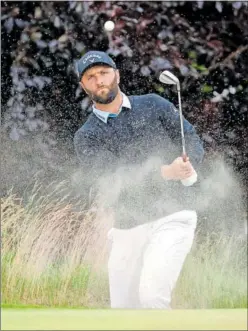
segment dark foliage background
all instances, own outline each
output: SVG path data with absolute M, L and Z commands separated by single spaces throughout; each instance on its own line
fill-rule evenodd
M 155 92 L 177 103 L 177 95 L 173 89 L 162 86 L 156 77 L 164 69 L 172 70 L 180 79 L 182 86 L 182 100 L 185 117 L 195 125 L 204 142 L 207 153 L 211 158 L 220 153 L 231 163 L 246 184 L 248 159 L 247 151 L 248 63 L 248 4 L 240 1 L 219 2 L 196 1 L 138 2 L 129 2 L 125 1 L 111 2 L 86 1 L 82 2 L 70 1 L 58 2 L 36 1 L 2 1 L 1 5 L 2 43 L 1 71 L 2 93 L 1 131 L 2 135 L 1 152 L 2 195 L 13 185 L 16 189 L 23 190 L 37 172 L 48 181 L 71 171 L 77 164 L 73 149 L 72 139 L 75 132 L 86 120 L 89 109 L 89 101 L 79 87 L 74 70 L 75 60 L 87 51 L 93 49 L 108 51 L 117 63 L 121 71 L 121 87 L 126 94 L 135 94 Z M 103 24 L 107 19 L 111 19 L 117 24 L 113 35 L 103 31 Z

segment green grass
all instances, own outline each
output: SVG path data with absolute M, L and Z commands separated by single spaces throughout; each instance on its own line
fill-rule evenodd
M 178 281 L 173 297 L 174 306 L 181 309 L 186 308 L 203 308 L 207 309 L 216 308 L 247 308 L 247 250 L 246 241 L 239 241 L 235 236 L 231 237 L 227 237 L 220 234 L 217 242 L 212 240 L 208 237 L 200 242 L 194 244 L 191 253 L 187 258 L 183 269 Z
M 97 273 L 88 266 L 84 265 L 75 268 L 66 274 L 64 271 L 64 265 L 47 267 L 40 275 L 27 275 L 22 269 L 15 272 L 14 277 L 11 277 L 11 268 L 9 274 L 8 271 L 12 264 L 8 265 L 7 261 L 3 260 L 2 265 L 2 305 L 8 306 L 25 305 L 33 306 L 31 305 L 50 307 L 85 307 L 89 308 L 93 306 L 96 307 L 103 307 L 108 305 L 108 290 L 107 275 L 103 272 L 98 271 Z
M 96 213 L 91 210 L 80 210 L 75 212 L 72 205 L 65 203 L 64 197 L 56 199 L 54 189 L 50 195 L 41 195 L 37 192 L 30 196 L 25 206 L 11 194 L 6 198 L 2 200 L 1 208 L 2 224 L 2 268 L 1 272 L 2 292 L 2 304 L 6 307 L 12 307 L 17 305 L 51 307 L 69 307 L 108 308 L 109 304 L 108 282 L 106 267 L 106 219 L 101 215 L 100 219 L 96 217 Z M 187 258 L 173 294 L 172 307 L 178 309 L 246 308 L 247 308 L 247 250 L 246 241 L 233 236 L 218 233 L 204 236 L 197 236 L 191 251 Z M 56 189 L 63 195 L 63 184 Z
M 98 220 L 94 211 L 81 209 L 75 213 L 72 204 L 64 201 L 64 197 L 55 199 L 56 194 L 63 194 L 63 186 L 62 184 L 48 194 L 43 196 L 35 191 L 26 202 L 25 206 L 11 194 L 6 198 L 2 200 L 1 208 L 2 214 L 2 253 L 1 257 L 2 273 L 2 304 L 15 304 L 40 305 L 54 307 L 82 306 L 87 307 L 103 307 L 108 305 L 108 288 L 106 272 L 101 266 L 105 251 L 104 244 L 107 229 L 101 227 L 105 220 Z
M 247 330 L 247 312 L 245 309 L 227 310 L 173 310 L 169 311 L 157 310 L 148 310 L 144 311 L 136 310 L 84 310 L 40 309 L 2 309 L 2 330 L 90 330 Z
M 39 274 L 26 274 L 25 265 L 23 268 L 13 271 L 16 266 L 12 258 L 2 256 L 2 303 L 6 305 L 26 304 L 27 305 L 38 305 L 50 307 L 86 307 L 105 308 L 109 306 L 108 282 L 107 273 L 103 270 L 93 270 L 84 264 L 66 269 L 65 263 L 61 262 L 60 264 L 48 266 Z M 188 308 L 192 309 L 203 308 L 207 309 L 216 308 L 247 308 L 247 268 L 245 264 L 245 255 L 246 251 L 245 246 L 240 244 L 240 249 L 228 254 L 225 259 L 224 252 L 234 248 L 234 242 L 230 241 L 226 242 L 222 239 L 217 251 L 213 244 L 204 242 L 202 246 L 195 244 L 190 255 L 187 258 L 173 295 L 172 304 L 173 308 L 182 309 Z

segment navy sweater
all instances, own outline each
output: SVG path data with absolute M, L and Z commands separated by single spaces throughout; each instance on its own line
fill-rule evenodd
M 161 165 L 171 163 L 174 159 L 182 154 L 179 111 L 169 101 L 155 94 L 148 94 L 140 96 L 128 96 L 132 109 L 122 109 L 121 113 L 115 118 L 109 118 L 107 123 L 102 122 L 95 114 L 91 113 L 85 123 L 75 134 L 74 141 L 76 153 L 81 164 L 84 181 L 99 187 L 106 200 L 106 204 L 112 207 L 115 212 L 115 228 L 128 228 L 152 221 L 185 208 L 193 209 L 193 199 L 194 187 L 185 187 L 178 181 L 167 181 L 162 178 L 160 172 Z M 198 171 L 204 152 L 201 141 L 194 128 L 188 121 L 184 119 L 184 127 L 186 146 L 186 151 L 194 168 Z

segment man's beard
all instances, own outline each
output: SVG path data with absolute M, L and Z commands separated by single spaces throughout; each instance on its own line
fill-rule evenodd
M 118 87 L 116 75 L 115 76 L 111 84 L 108 86 L 106 87 L 110 90 L 109 91 L 105 96 L 100 96 L 92 93 L 91 91 L 87 90 L 86 90 L 88 94 L 92 101 L 93 101 L 100 104 L 108 104 L 112 102 L 116 97 L 118 93 L 119 88 Z

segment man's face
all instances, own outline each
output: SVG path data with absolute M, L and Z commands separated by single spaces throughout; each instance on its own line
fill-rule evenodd
M 119 72 L 113 68 L 108 66 L 101 65 L 97 65 L 90 68 L 84 73 L 80 83 L 82 87 L 92 100 L 98 103 L 103 104 L 107 104 L 113 101 L 118 94 L 119 86 L 118 88 L 119 80 Z

